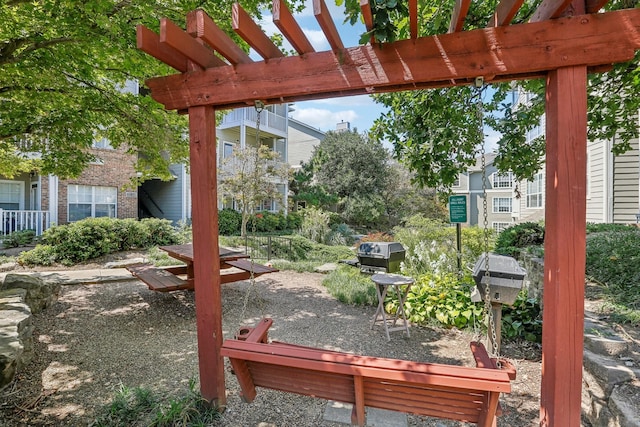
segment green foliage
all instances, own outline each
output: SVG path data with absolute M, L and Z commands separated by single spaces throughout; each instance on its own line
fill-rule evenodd
M 4 248 L 13 248 L 28 245 L 33 243 L 36 234 L 34 230 L 22 230 L 14 232 L 2 237 L 2 244 Z
M 234 146 L 232 155 L 224 159 L 219 170 L 219 192 L 226 198 L 233 199 L 242 215 L 241 230 L 241 235 L 246 236 L 249 224 L 256 209 L 266 200 L 274 200 L 283 205 L 283 196 L 279 191 L 277 182 L 288 182 L 290 169 L 287 163 L 280 161 L 279 153 L 270 149 L 267 145 L 253 146 L 247 145 L 243 147 Z
M 421 215 L 416 215 L 407 219 L 405 227 L 394 227 L 395 240 L 403 244 L 406 250 L 405 260 L 402 267 L 403 274 L 418 276 L 428 272 L 439 273 L 457 273 L 457 258 L 456 229 L 441 221 L 426 218 Z M 485 248 L 484 236 L 485 230 L 474 226 L 462 228 L 462 267 L 474 264 Z M 488 229 L 488 250 L 492 250 L 495 240 L 495 233 L 492 229 Z
M 309 207 L 304 210 L 302 214 L 303 215 L 300 234 L 310 240 L 317 243 L 323 243 L 330 229 L 329 224 L 329 219 L 330 217 L 328 213 L 314 207 Z
M 286 218 L 287 218 L 287 229 L 290 230 L 299 230 L 302 225 L 303 218 L 301 214 L 298 212 L 289 212 Z
M 43 244 L 38 244 L 34 249 L 20 253 L 17 260 L 20 265 L 36 265 L 49 266 L 53 265 L 57 262 L 58 256 L 54 246 Z
M 173 22 L 184 23 L 186 14 L 193 9 L 202 8 L 212 17 L 229 17 L 235 0 L 220 0 L 165 2 L 146 0 L 128 1 L 97 0 L 80 2 L 72 1 L 44 0 L 38 1 L 5 1 L 0 3 L 0 93 L 0 174 L 16 173 L 15 166 L 26 160 L 12 149 L 15 138 L 23 138 L 33 143 L 32 150 L 41 153 L 39 165 L 44 173 L 53 173 L 62 177 L 77 176 L 93 158 L 87 151 L 94 139 L 107 138 L 114 147 L 126 146 L 139 153 L 137 169 L 144 177 L 169 177 L 167 164 L 188 161 L 188 144 L 185 137 L 186 117 L 166 111 L 147 94 L 140 95 L 120 90 L 128 79 L 143 82 L 150 77 L 171 74 L 176 72 L 136 47 L 136 25 L 143 24 L 157 32 L 160 18 L 168 18 Z M 260 11 L 272 2 L 265 0 L 246 0 L 241 5 L 253 16 L 260 17 Z M 216 19 L 217 24 L 235 40 L 241 41 L 231 28 L 231 19 Z M 20 170 L 30 170 L 28 165 Z M 296 7 L 302 1 L 294 1 Z
M 366 275 L 360 273 L 359 269 L 350 266 L 340 265 L 339 268 L 329 274 L 322 282 L 332 296 L 333 296 L 341 302 L 346 304 L 359 305 L 377 305 L 377 296 L 374 283 L 371 281 L 370 276 Z
M 541 343 L 542 337 L 542 312 L 538 300 L 531 298 L 527 298 L 527 293 L 523 290 L 518 296 L 513 306 L 502 305 L 502 336 L 509 339 L 522 338 L 528 341 Z
M 154 427 L 168 427 L 177 426 L 192 427 L 218 424 L 220 417 L 220 412 L 203 398 L 196 389 L 196 384 L 195 380 L 190 380 L 188 392 L 166 402 L 160 401 L 151 390 L 139 387 L 131 388 L 121 385 L 110 403 L 104 407 L 96 418 L 89 426 L 94 427 L 122 427 L 136 425 Z
M 230 235 L 239 234 L 241 226 L 242 220 L 242 214 L 232 209 L 223 209 L 218 212 L 218 219 L 219 235 Z
M 382 223 L 384 218 L 384 206 L 382 197 L 376 194 L 370 195 L 364 195 L 356 194 L 345 199 L 342 205 L 342 216 L 346 222 L 358 227 L 371 229 Z
M 338 224 L 332 227 L 329 233 L 326 238 L 326 243 L 332 246 L 351 246 L 354 242 L 354 237 L 353 239 L 354 232 L 347 224 L 341 223 L 343 224 Z
M 586 228 L 587 234 L 592 233 L 604 232 L 615 231 L 627 232 L 638 231 L 638 228 L 634 225 L 623 224 L 607 223 L 587 223 Z
M 528 222 L 514 225 L 502 231 L 498 236 L 496 243 L 496 247 L 495 251 L 500 254 L 508 255 L 517 257 L 521 249 L 533 246 L 540 246 L 544 244 L 544 239 L 545 231 L 544 226 L 538 223 Z
M 182 243 L 180 235 L 168 220 L 154 219 L 144 219 L 140 221 L 131 219 L 104 218 L 88 218 L 71 224 L 51 227 L 42 236 L 42 245 L 38 245 L 34 250 L 22 253 L 18 260 L 23 264 L 30 265 L 43 262 L 47 265 L 56 262 L 66 265 L 71 265 L 110 253 L 138 248 L 146 248 L 152 246 Z
M 385 232 L 376 232 L 374 233 L 370 233 L 366 235 L 360 239 L 360 242 L 394 242 L 395 240 L 394 236 Z
M 445 326 L 454 326 L 460 328 L 464 328 L 482 320 L 483 307 L 479 304 L 477 305 L 471 302 L 469 286 L 461 284 L 457 274 L 447 273 L 438 275 L 431 273 L 427 273 L 418 279 L 408 292 L 405 307 L 409 321 L 423 324 L 431 321 L 435 321 Z M 389 295 L 385 302 L 385 306 L 388 312 L 395 312 L 398 305 L 397 295 Z
M 617 306 L 623 309 L 616 311 L 630 313 L 629 322 L 634 317 L 632 312 L 640 313 L 640 301 L 637 297 L 640 293 L 640 232 L 636 229 L 629 226 L 628 230 L 591 233 L 587 236 L 586 274 L 595 281 L 603 285 L 605 296 L 613 308 Z

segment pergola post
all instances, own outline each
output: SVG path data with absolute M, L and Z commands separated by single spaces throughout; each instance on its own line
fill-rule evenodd
M 220 271 L 218 238 L 216 136 L 215 109 L 209 106 L 189 107 L 190 154 L 194 264 L 195 288 L 195 303 L 197 331 L 199 367 L 201 395 L 208 401 L 222 407 L 226 405 L 224 370 L 223 360 L 219 351 L 222 345 L 222 321 Z
M 542 374 L 540 420 L 540 426 L 580 427 L 583 354 L 584 306 L 586 243 L 586 151 L 587 111 L 587 71 L 584 65 L 557 69 L 548 73 L 546 91 L 546 178 L 545 239 L 543 336 L 542 341 Z

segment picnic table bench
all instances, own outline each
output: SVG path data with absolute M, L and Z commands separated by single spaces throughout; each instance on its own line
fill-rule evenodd
M 365 422 L 365 407 L 372 407 L 441 418 L 470 422 L 482 426 L 495 426 L 496 415 L 500 414 L 498 401 L 500 393 L 511 392 L 511 380 L 515 378 L 515 368 L 507 362 L 500 368 L 488 355 L 484 346 L 478 342 L 471 345 L 477 364 L 476 368 L 362 356 L 278 342 L 267 343 L 267 332 L 272 323 L 272 319 L 263 319 L 256 327 L 241 334 L 242 339 L 228 339 L 223 342 L 221 354 L 229 359 L 242 391 L 242 399 L 249 403 L 256 397 L 256 387 L 263 387 L 353 404 L 352 423 L 363 426 Z
M 126 267 L 131 273 L 143 282 L 152 290 L 160 292 L 168 292 L 180 290 L 194 290 L 194 284 L 193 249 L 192 245 L 173 245 L 160 247 L 160 249 L 164 250 L 172 257 L 182 261 L 185 265 L 162 267 L 156 267 L 150 264 L 137 264 Z M 256 263 L 248 259 L 248 255 L 220 247 L 220 269 L 225 273 L 221 274 L 221 284 L 229 283 L 247 279 L 278 271 L 277 269 Z

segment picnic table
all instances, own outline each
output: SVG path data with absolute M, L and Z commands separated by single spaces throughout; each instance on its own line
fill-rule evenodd
M 193 290 L 195 286 L 193 244 L 188 244 L 162 246 L 158 248 L 165 251 L 169 256 L 184 263 L 183 265 L 164 267 L 158 267 L 148 264 L 139 264 L 127 267 L 132 274 L 142 281 L 152 290 L 160 292 L 167 292 L 179 290 Z M 220 256 L 221 284 L 244 280 L 278 271 L 271 267 L 256 263 L 249 259 L 249 255 L 220 246 L 219 251 Z

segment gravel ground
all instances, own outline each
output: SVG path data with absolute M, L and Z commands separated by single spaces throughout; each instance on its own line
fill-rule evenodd
M 0 425 L 8 427 L 21 426 L 86 426 L 92 421 L 97 410 L 109 401 L 120 383 L 130 387 L 144 386 L 166 396 L 187 391 L 189 380 L 198 378 L 196 326 L 193 292 L 177 292 L 165 294 L 150 291 L 140 282 L 132 281 L 99 285 L 65 286 L 57 303 L 34 318 L 35 356 L 13 384 L 0 394 Z M 262 316 L 275 319 L 269 338 L 293 343 L 366 355 L 472 366 L 473 362 L 468 344 L 473 338 L 470 334 L 452 330 L 412 326 L 410 339 L 401 332 L 392 332 L 388 343 L 381 325 L 371 330 L 369 322 L 376 308 L 347 306 L 333 299 L 321 285 L 322 274 L 280 272 L 260 277 L 253 286 L 247 281 L 222 286 L 224 337 L 231 337 L 241 326 L 255 324 Z M 327 401 L 259 388 L 257 399 L 251 404 L 242 403 L 238 396 L 239 389 L 235 377 L 227 370 L 228 402 L 220 426 L 321 426 L 325 427 L 344 426 L 322 420 Z M 499 426 L 538 426 L 540 376 L 539 347 L 526 344 L 504 346 L 502 353 L 514 361 L 518 370 L 518 378 L 513 383 L 513 392 L 502 399 L 504 414 L 498 421 Z M 456 426 L 464 424 L 409 415 L 409 426 Z

